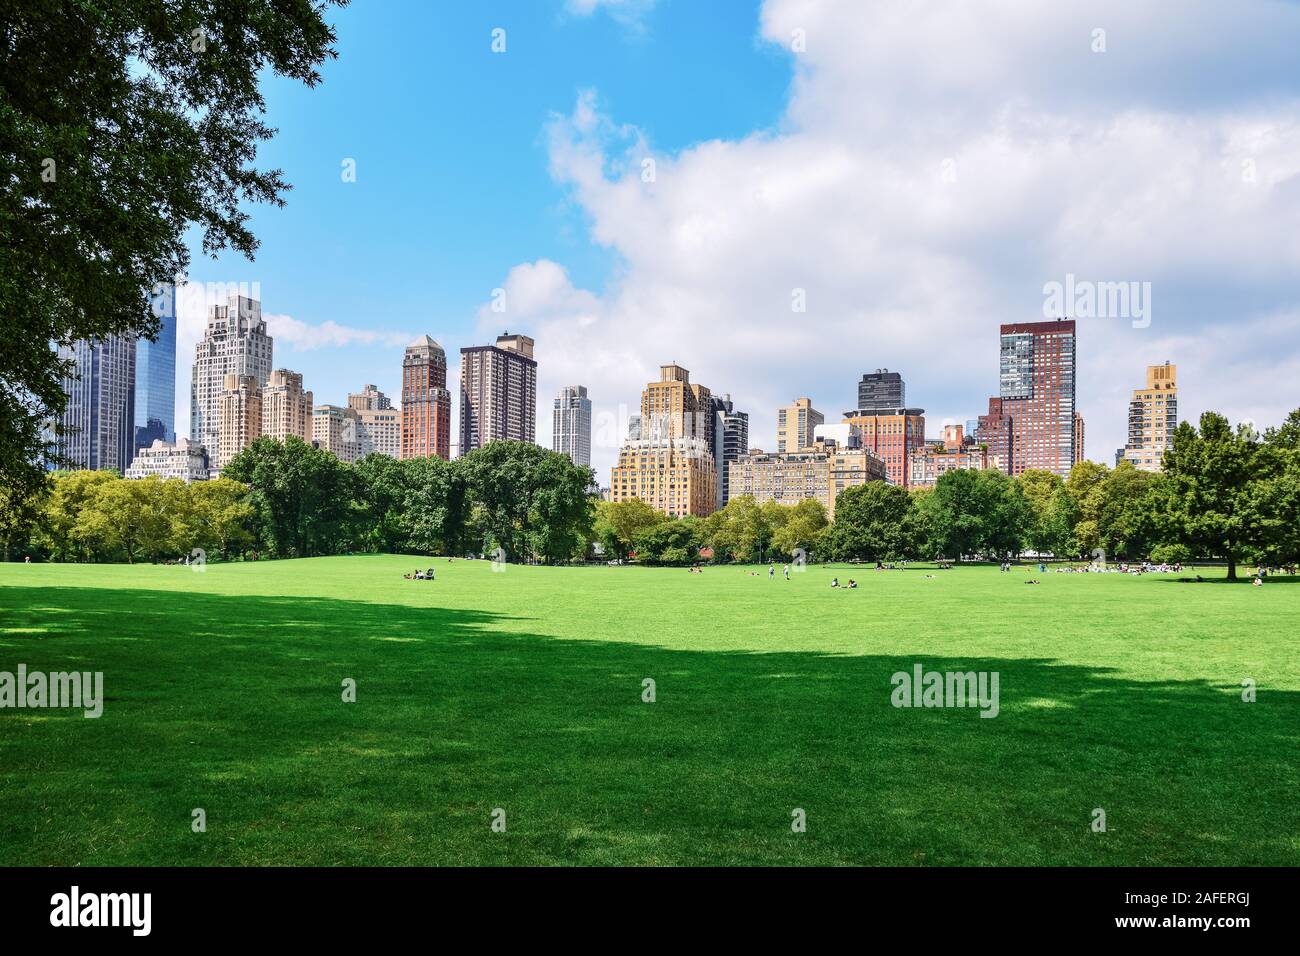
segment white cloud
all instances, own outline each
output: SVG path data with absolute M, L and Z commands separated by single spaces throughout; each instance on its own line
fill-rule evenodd
M 1152 326 L 1135 330 L 1126 319 L 1080 319 L 1080 400 L 1091 459 L 1108 462 L 1123 441 L 1129 389 L 1143 384 L 1146 364 L 1179 363 L 1185 417 L 1210 406 L 1234 417 L 1277 420 L 1296 402 L 1281 392 L 1296 370 L 1294 303 L 1300 251 L 1300 88 L 1286 58 L 1300 43 L 1300 7 L 1203 3 L 1093 4 L 1084 11 L 1043 4 L 994 2 L 878 4 L 769 0 L 760 19 L 764 39 L 788 47 L 796 29 L 806 38 L 786 114 L 776 130 L 698 144 L 676 153 L 655 152 L 636 128 L 601 114 L 595 92 L 582 91 L 572 113 L 550 123 L 550 169 L 591 222 L 592 240 L 619 253 L 621 271 L 601 294 L 574 287 L 560 264 L 544 261 L 517 265 L 506 278 L 509 324 L 538 338 L 540 429 L 549 432 L 550 399 L 562 384 L 587 384 L 600 414 L 632 406 L 661 363 L 676 360 L 716 392 L 729 392 L 751 416 L 751 444 L 772 444 L 776 406 L 806 393 L 832 422 L 853 404 L 860 373 L 883 366 L 903 372 L 910 404 L 926 407 L 931 425 L 977 416 L 997 387 L 998 323 L 1042 318 L 1044 283 L 1073 275 L 1097 281 L 1150 281 L 1153 288 Z M 616 438 L 593 449 L 602 483 L 617 453 Z M 807 313 L 790 311 L 795 288 L 806 290 Z M 1106 29 L 1106 53 L 1092 53 L 1093 29 Z M 653 182 L 642 180 L 644 158 L 656 160 Z

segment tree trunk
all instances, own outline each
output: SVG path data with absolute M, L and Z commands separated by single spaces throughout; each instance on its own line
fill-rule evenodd
M 1236 567 L 1236 561 L 1235 556 L 1231 554 L 1227 556 L 1227 576 L 1228 580 L 1237 580 Z

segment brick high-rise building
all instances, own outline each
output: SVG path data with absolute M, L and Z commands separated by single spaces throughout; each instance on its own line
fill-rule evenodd
M 889 482 L 904 487 L 910 487 L 911 455 L 925 445 L 925 427 L 924 408 L 898 408 L 886 411 L 882 409 L 877 411 L 853 410 L 844 413 L 844 421 L 851 426 L 862 447 L 873 452 L 884 461 Z
M 1076 423 L 1076 324 L 1073 320 L 1059 319 L 1054 321 L 1002 324 L 1000 332 L 1000 386 L 1001 412 L 1011 420 L 1011 441 L 1008 474 L 1016 477 L 1028 469 L 1046 470 L 1065 477 L 1080 456 L 1081 448 L 1076 452 L 1076 439 L 1081 437 L 1081 420 Z
M 944 425 L 942 438 L 927 443 L 912 453 L 909 474 L 909 487 L 920 488 L 933 487 L 946 472 L 958 470 L 983 470 L 990 467 L 988 447 L 965 434 L 963 425 Z
M 259 300 L 231 294 L 226 305 L 211 305 L 203 339 L 197 344 L 191 380 L 191 440 L 203 445 L 213 457 L 220 447 L 219 424 L 219 407 L 227 374 L 253 377 L 259 386 L 265 385 L 272 370 L 272 338 L 267 334 Z
M 403 362 L 400 459 L 437 457 L 450 461 L 450 394 L 446 387 L 446 356 L 442 347 L 428 335 L 422 335 L 406 347 Z
M 1146 388 L 1134 389 L 1128 412 L 1128 438 L 1121 458 L 1131 461 L 1140 470 L 1157 472 L 1162 470 L 1164 452 L 1171 447 L 1173 435 L 1178 423 L 1177 374 L 1175 366 L 1166 361 L 1163 365 L 1147 366 Z
M 494 345 L 461 348 L 461 384 L 459 438 L 460 455 L 495 440 L 535 441 L 537 363 L 534 358 L 534 339 L 524 335 L 506 333 L 497 337 Z
M 987 458 L 989 467 L 1009 474 L 1012 460 L 1013 433 L 1011 417 L 1004 409 L 1003 398 L 989 398 L 987 414 L 979 416 L 976 438 L 979 443 L 987 446 Z

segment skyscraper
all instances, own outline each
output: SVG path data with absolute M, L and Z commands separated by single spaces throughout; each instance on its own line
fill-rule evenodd
M 592 405 L 585 386 L 565 386 L 553 401 L 553 450 L 567 454 L 576 466 L 591 467 L 591 419 Z
M 406 347 L 403 362 L 400 459 L 437 457 L 450 461 L 450 395 L 446 385 L 446 355 L 442 347 L 428 335 L 422 335 Z
M 824 423 L 824 415 L 812 407 L 810 398 L 798 398 L 789 406 L 778 409 L 777 426 L 777 451 L 781 453 L 798 451 L 812 445 L 815 437 L 814 433 L 817 426 Z
M 1173 435 L 1178 423 L 1177 367 L 1166 361 L 1163 365 L 1147 366 L 1146 387 L 1133 390 L 1128 413 L 1128 438 L 1121 458 L 1131 461 L 1140 470 L 1157 472 L 1162 470 L 1164 452 L 1171 447 Z
M 626 440 L 611 474 L 610 500 L 616 502 L 637 498 L 664 514 L 708 516 L 717 508 L 717 476 L 712 437 L 714 433 L 711 394 L 708 389 L 690 384 L 688 370 L 675 364 L 661 366 L 661 380 L 648 384 L 642 394 L 640 436 Z M 701 401 L 707 411 L 701 415 Z
M 295 436 L 308 443 L 313 442 L 313 393 L 303 388 L 303 374 L 285 369 L 278 369 L 269 375 L 262 389 L 261 434 L 282 441 L 290 435 Z
M 350 463 L 358 460 L 360 447 L 359 436 L 359 412 L 350 406 L 327 405 L 315 407 L 313 415 L 312 426 L 313 443 L 319 448 L 331 452 L 342 461 Z
M 263 394 L 256 378 L 250 375 L 232 374 L 225 375 L 218 413 L 218 444 L 209 454 L 213 471 L 220 472 L 240 452 L 263 434 Z
M 136 450 L 151 447 L 154 440 L 175 443 L 175 405 L 176 321 L 175 287 L 169 284 L 154 299 L 155 311 L 160 321 L 156 342 L 140 337 L 136 344 L 134 418 L 134 446 Z
M 899 372 L 892 372 L 887 369 L 878 369 L 872 373 L 865 373 L 858 385 L 858 412 L 876 414 L 881 412 L 890 413 L 905 406 L 905 384 Z
M 748 413 L 736 411 L 730 395 L 712 396 L 715 422 L 714 448 L 718 490 L 718 507 L 724 507 L 730 497 L 727 484 L 728 465 L 748 453 Z
M 1009 474 L 1016 477 L 1028 469 L 1048 470 L 1065 477 L 1078 458 L 1075 441 L 1081 437 L 1082 421 L 1076 421 L 1076 325 L 1074 320 L 1059 319 L 1054 321 L 1002 324 L 1000 332 L 1000 405 L 1002 414 L 1010 418 Z
M 125 471 L 130 465 L 135 453 L 134 402 L 136 346 L 134 338 L 129 336 L 111 336 L 102 340 L 81 340 L 59 351 L 62 358 L 73 360 L 73 371 L 61 383 L 69 399 L 61 419 L 63 434 L 58 443 L 58 453 L 74 468 Z
M 266 384 L 272 369 L 272 339 L 267 333 L 259 301 L 232 293 L 225 305 L 211 305 L 204 337 L 197 345 L 191 380 L 191 439 L 202 445 L 212 454 L 220 448 L 219 407 L 227 374 L 250 376 L 261 386 Z
M 537 364 L 533 356 L 534 340 L 528 336 L 506 333 L 497 337 L 495 345 L 461 348 L 461 382 L 459 442 L 462 455 L 495 440 L 535 441 L 536 395 Z

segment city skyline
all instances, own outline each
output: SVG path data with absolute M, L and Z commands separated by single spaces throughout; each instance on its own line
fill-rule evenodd
M 598 424 L 637 404 L 638 387 L 674 356 L 749 411 L 755 444 L 771 441 L 775 408 L 802 394 L 830 416 L 857 403 L 853 385 L 866 370 L 899 368 L 932 427 L 986 413 L 992 324 L 1072 317 L 1080 323 L 1080 400 L 1090 460 L 1109 464 L 1128 436 L 1124 409 L 1145 365 L 1171 357 L 1189 384 L 1179 410 L 1188 421 L 1213 408 L 1236 420 L 1279 421 L 1289 409 L 1276 392 L 1237 389 L 1236 381 L 1293 381 L 1300 333 L 1293 227 L 1300 202 L 1284 184 L 1300 171 L 1300 78 L 1284 54 L 1300 36 L 1300 8 L 1279 4 L 1247 19 L 1195 1 L 1177 16 L 1195 18 L 1217 37 L 1212 50 L 1167 27 L 1165 5 L 1098 4 L 1092 15 L 1032 9 L 1018 13 L 1015 27 L 976 4 L 924 22 L 827 2 L 798 23 L 793 3 L 773 1 L 694 10 L 683 4 L 647 4 L 633 29 L 597 3 L 584 15 L 556 2 L 482 12 L 395 2 L 379 12 L 331 11 L 348 56 L 324 66 L 324 82 L 308 96 L 280 80 L 267 84 L 269 118 L 282 132 L 265 150 L 296 186 L 284 209 L 250 209 L 262 245 L 254 263 L 229 254 L 193 261 L 194 282 L 257 281 L 280 357 L 338 405 L 359 381 L 400 393 L 391 351 L 427 331 L 448 349 L 450 380 L 459 381 L 458 351 L 510 328 L 538 340 L 538 444 L 551 445 L 549 399 L 564 385 L 582 381 L 593 396 L 594 467 L 605 473 L 618 449 Z M 1153 301 L 1143 317 L 1047 315 L 1045 286 L 1150 281 Z M 399 139 L 382 132 L 439 89 L 449 122 Z M 975 42 L 984 71 L 939 69 L 953 48 Z M 455 36 L 439 60 L 419 69 L 421 36 Z M 1123 231 L 1075 229 L 1103 207 L 1131 225 Z M 1187 95 L 1227 62 L 1238 63 L 1205 97 Z M 181 366 L 194 335 L 182 296 Z M 1109 28 L 1106 52 L 1092 52 L 1094 18 Z M 492 28 L 507 30 L 507 52 L 491 53 Z M 806 51 L 789 49 L 794 26 L 807 30 Z M 793 289 L 804 289 L 806 313 L 791 313 Z M 341 162 L 356 160 L 356 182 L 341 181 Z M 654 183 L 642 183 L 642 160 L 654 160 Z M 897 51 L 920 49 L 935 55 L 900 59 Z M 1249 49 L 1249 73 L 1232 57 Z M 1035 89 L 1031 102 L 1004 92 Z M 928 119 L 956 114 L 954 127 Z

